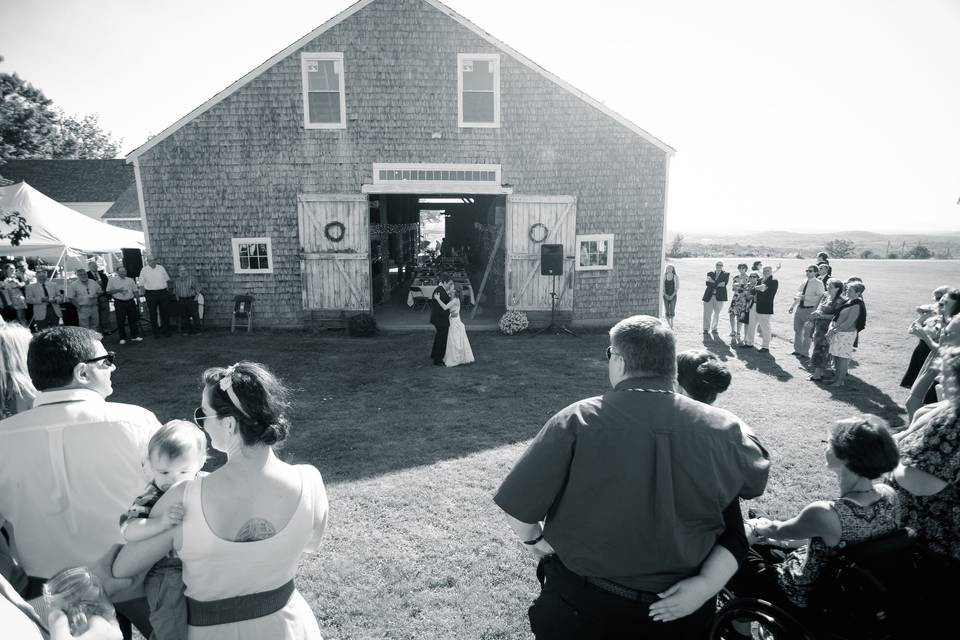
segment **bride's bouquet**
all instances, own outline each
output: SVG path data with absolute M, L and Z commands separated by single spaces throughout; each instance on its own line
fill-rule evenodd
M 507 335 L 514 335 L 528 328 L 529 322 L 526 314 L 521 311 L 506 311 L 499 320 L 498 325 L 500 333 Z

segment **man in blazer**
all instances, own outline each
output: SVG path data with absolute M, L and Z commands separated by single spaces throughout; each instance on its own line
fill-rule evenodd
M 36 275 L 36 281 L 27 285 L 25 289 L 25 296 L 27 303 L 33 305 L 33 321 L 38 330 L 58 325 L 62 316 L 62 312 L 56 299 L 59 292 L 57 286 L 47 282 L 48 274 L 46 270 L 38 268 Z
M 716 262 L 715 271 L 707 273 L 706 288 L 702 298 L 703 304 L 703 333 L 708 334 L 712 331 L 714 335 L 718 336 L 718 325 L 723 303 L 727 301 L 727 286 L 730 273 L 723 271 L 723 262 Z
M 443 308 L 440 303 L 446 304 L 450 302 L 449 289 L 452 285 L 452 278 L 449 274 L 441 273 L 439 277 L 440 283 L 431 297 L 431 310 L 430 323 L 435 326 L 436 332 L 431 353 L 431 358 L 435 365 L 443 365 L 449 328 L 449 311 Z
M 755 289 L 755 306 L 751 311 L 745 339 L 742 346 L 749 347 L 753 346 L 755 334 L 759 330 L 762 340 L 761 352 L 768 352 L 772 336 L 771 329 L 771 320 L 773 313 L 774 300 L 778 289 L 778 281 L 773 278 L 773 271 L 771 267 L 763 267 L 763 277 L 760 284 Z

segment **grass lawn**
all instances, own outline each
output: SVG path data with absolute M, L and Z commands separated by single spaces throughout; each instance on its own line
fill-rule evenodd
M 314 463 L 325 476 L 331 503 L 330 528 L 321 553 L 303 558 L 297 585 L 313 607 L 326 639 L 411 638 L 527 638 L 526 608 L 538 590 L 532 557 L 515 538 L 490 498 L 502 478 L 547 417 L 570 402 L 606 391 L 605 332 L 568 336 L 504 337 L 491 333 L 470 334 L 477 364 L 448 370 L 433 366 L 428 357 L 432 333 L 416 332 L 361 339 L 303 332 L 238 334 L 210 331 L 201 336 L 154 339 L 121 347 L 109 336 L 104 342 L 120 354 L 112 400 L 146 405 L 163 421 L 190 416 L 199 399 L 199 376 L 203 368 L 248 359 L 265 363 L 297 390 L 292 434 L 281 454 L 287 461 Z M 729 363 L 735 382 L 718 404 L 733 411 L 754 427 L 772 454 L 774 465 L 766 494 L 749 505 L 772 517 L 787 517 L 811 500 L 835 495 L 835 485 L 824 466 L 821 438 L 831 420 L 866 411 L 885 417 L 898 428 L 903 426 L 902 404 L 908 392 L 897 385 L 916 341 L 904 333 L 917 303 L 925 302 L 936 285 L 957 280 L 957 262 L 835 261 L 836 275 L 864 277 L 869 318 L 847 388 L 837 391 L 814 385 L 791 352 L 792 325 L 785 309 L 802 276 L 803 261 L 783 261 L 771 354 L 744 353 L 700 334 L 702 281 L 714 260 L 676 260 L 681 283 L 676 330 L 680 348 L 708 347 Z M 736 259 L 725 259 L 728 269 L 735 269 Z

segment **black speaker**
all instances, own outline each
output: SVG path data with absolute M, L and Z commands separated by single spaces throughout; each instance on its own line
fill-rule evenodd
M 140 249 L 132 248 L 122 248 L 123 264 L 127 272 L 127 276 L 133 278 L 138 278 L 143 267 L 143 258 Z
M 563 245 L 559 244 L 541 244 L 541 275 L 563 275 Z

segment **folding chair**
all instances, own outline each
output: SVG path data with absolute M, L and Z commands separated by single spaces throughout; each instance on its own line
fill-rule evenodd
M 249 295 L 236 295 L 234 299 L 234 308 L 231 323 L 231 332 L 235 331 L 238 319 L 242 322 L 245 320 L 248 333 L 252 332 L 253 316 L 253 298 Z

